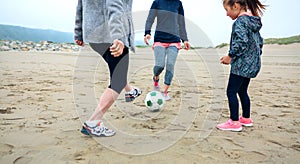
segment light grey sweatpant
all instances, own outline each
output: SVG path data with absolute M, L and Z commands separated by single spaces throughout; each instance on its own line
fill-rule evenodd
M 175 63 L 178 55 L 178 50 L 176 46 L 171 46 L 167 48 L 160 46 L 155 46 L 154 49 L 155 61 L 155 65 L 153 69 L 153 72 L 155 76 L 159 76 L 161 74 L 165 67 L 166 67 L 166 72 L 164 78 L 164 84 L 169 85 L 171 85 L 172 79 L 173 79 Z

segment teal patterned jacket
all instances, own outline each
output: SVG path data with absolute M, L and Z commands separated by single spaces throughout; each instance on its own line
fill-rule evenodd
M 231 63 L 231 73 L 237 75 L 242 76 L 248 78 L 252 78 L 256 77 L 261 67 L 261 61 L 260 57 L 262 53 L 263 39 L 260 34 L 259 30 L 261 29 L 262 25 L 260 17 L 250 16 L 243 15 L 237 18 L 232 27 L 231 39 L 230 44 L 229 55 L 232 59 L 230 65 Z

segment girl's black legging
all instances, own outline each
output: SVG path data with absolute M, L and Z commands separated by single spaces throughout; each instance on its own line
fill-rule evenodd
M 237 96 L 238 93 L 242 106 L 242 116 L 245 118 L 250 118 L 250 99 L 247 92 L 249 83 L 250 83 L 250 78 L 248 78 L 233 74 L 230 74 L 229 80 L 227 88 L 227 95 L 229 104 L 230 112 L 230 119 L 232 119 L 234 121 L 238 121 L 239 119 L 239 104 Z
M 110 83 L 109 88 L 113 89 L 115 91 L 120 94 L 124 87 L 126 86 L 127 82 L 127 78 L 129 59 L 129 51 L 127 47 L 124 48 L 123 53 L 123 54 L 118 57 L 113 57 L 115 56 L 111 55 L 110 48 L 111 44 L 105 43 L 90 43 L 91 48 L 99 54 L 101 55 L 108 65 L 110 74 Z

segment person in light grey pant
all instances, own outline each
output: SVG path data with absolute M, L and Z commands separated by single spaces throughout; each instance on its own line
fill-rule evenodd
M 170 86 L 173 78 L 174 72 L 175 63 L 178 55 L 178 51 L 177 47 L 173 46 L 166 48 L 160 46 L 156 46 L 155 48 L 154 46 L 155 64 L 153 71 L 155 76 L 159 76 L 164 69 L 165 65 L 166 67 L 166 71 L 164 79 L 164 84 Z
M 165 79 L 163 91 L 163 95 L 166 101 L 171 99 L 168 93 L 168 89 L 171 84 L 174 73 L 175 62 L 177 58 L 178 50 L 182 49 L 181 42 L 183 43 L 185 51 L 190 49 L 190 43 L 189 45 L 185 24 L 184 9 L 181 0 L 154 0 L 152 4 L 146 21 L 145 28 L 144 40 L 145 44 L 149 45 L 149 41 L 151 38 L 151 30 L 156 18 L 156 26 L 154 36 L 154 43 L 151 47 L 154 49 L 155 61 L 155 65 L 153 69 L 153 82 L 154 90 L 159 90 L 159 76 L 166 67 Z

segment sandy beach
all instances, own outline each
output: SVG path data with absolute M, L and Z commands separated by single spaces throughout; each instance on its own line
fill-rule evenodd
M 147 110 L 144 104 L 144 99 L 147 93 L 152 90 L 152 79 L 153 53 L 151 48 L 138 48 L 136 53 L 130 53 L 129 83 L 142 89 L 144 93 L 133 102 L 129 103 L 124 101 L 123 91 L 111 109 L 105 114 L 104 121 L 106 125 L 117 132 L 114 137 L 106 138 L 97 138 L 84 135 L 80 133 L 82 122 L 86 120 L 94 110 L 101 94 L 108 84 L 108 70 L 102 58 L 87 47 L 77 53 L 59 52 L 0 52 L 0 127 L 1 131 L 0 140 L 0 164 L 14 163 L 132 163 L 262 163 L 298 163 L 300 157 L 300 43 L 290 45 L 265 45 L 262 58 L 262 68 L 257 78 L 251 80 L 249 91 L 251 102 L 251 116 L 254 121 L 254 127 L 245 127 L 242 132 L 227 132 L 216 129 L 216 125 L 229 119 L 229 114 L 226 95 L 226 86 L 230 67 L 219 64 L 219 58 L 226 54 L 228 47 L 220 49 L 200 49 L 187 51 L 181 50 L 177 60 L 174 79 L 170 91 L 171 100 L 167 102 L 162 110 L 154 113 Z

